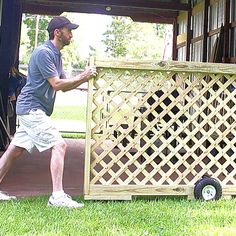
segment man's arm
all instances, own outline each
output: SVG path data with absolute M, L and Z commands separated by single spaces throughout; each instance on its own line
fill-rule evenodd
M 88 66 L 90 67 L 86 67 L 86 69 L 80 74 L 79 75 L 72 79 L 63 79 L 65 78 L 60 79 L 58 76 L 54 77 L 48 79 L 48 81 L 54 89 L 55 91 L 59 91 L 60 90 L 64 92 L 77 88 L 77 87 L 86 82 L 91 78 L 97 75 L 96 68 L 95 66 Z

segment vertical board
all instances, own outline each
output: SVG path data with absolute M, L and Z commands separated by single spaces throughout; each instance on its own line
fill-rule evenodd
M 93 78 L 88 81 L 88 97 L 87 102 L 86 121 L 86 136 L 85 155 L 85 161 L 84 174 L 85 172 L 84 179 L 84 193 L 86 196 L 89 192 L 90 174 L 90 159 L 91 145 L 91 141 L 92 135 L 91 137 L 92 121 L 92 114 L 93 96 L 93 88 L 94 80 Z M 90 65 L 94 65 L 95 62 L 93 57 L 91 57 L 89 63 Z

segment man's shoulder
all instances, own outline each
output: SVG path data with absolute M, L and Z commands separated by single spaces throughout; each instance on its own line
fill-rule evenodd
M 46 43 L 45 43 L 41 45 L 36 48 L 35 51 L 39 51 L 52 52 L 52 48 Z
M 45 42 L 43 45 L 37 47 L 34 51 L 33 55 L 37 56 L 41 56 L 39 57 L 46 55 L 48 55 L 53 56 L 53 52 L 51 48 L 49 47 L 48 46 Z

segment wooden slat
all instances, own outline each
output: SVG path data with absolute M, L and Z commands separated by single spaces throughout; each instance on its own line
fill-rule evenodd
M 130 185 L 126 186 L 119 186 L 121 185 L 115 186 L 103 186 L 91 185 L 91 195 L 97 195 L 103 196 L 101 195 L 118 196 L 122 196 L 121 194 L 119 195 L 119 193 L 125 193 L 129 196 L 134 195 L 132 196 L 139 195 L 144 195 L 165 196 L 174 196 L 172 195 L 181 196 L 186 196 L 190 194 L 193 190 L 193 186 L 180 186 L 182 185 L 174 186 L 141 186 L 133 185 L 135 186 Z
M 196 43 L 200 41 L 203 41 L 204 37 L 204 35 L 199 35 L 201 36 L 193 37 L 191 40 L 192 45 L 194 43 Z
M 178 35 L 177 38 L 177 44 L 179 44 L 183 43 L 187 41 L 187 33 L 183 33 L 185 34 Z
M 120 7 L 127 8 L 127 7 L 131 8 L 152 9 L 173 10 L 179 11 L 184 10 L 189 10 L 190 6 L 189 4 L 181 3 L 168 2 L 158 1 L 152 1 L 148 0 L 144 1 L 138 1 L 118 0 L 120 1 L 114 0 L 110 0 L 109 3 L 107 1 L 99 0 L 101 1 L 94 0 L 90 0 L 89 3 L 90 5 L 94 5 L 106 7 L 108 6 L 115 7 Z M 88 4 L 88 1 L 84 0 L 76 0 L 78 1 L 70 0 L 66 0 L 68 1 L 62 0 L 21 0 L 22 3 L 26 4 L 28 3 L 37 5 L 38 4 L 49 6 L 47 5 L 59 6 L 67 4 L 68 5 L 74 5 L 72 6 Z
M 210 37 L 216 34 L 219 34 L 221 30 L 221 28 L 217 28 L 217 29 L 212 30 L 208 32 L 208 36 Z
M 148 60 L 144 61 L 136 60 L 126 60 L 126 61 L 107 59 L 106 61 L 105 59 L 101 60 L 102 59 L 96 61 L 96 66 L 101 68 L 106 67 L 110 68 L 125 69 L 148 70 L 163 71 L 186 72 L 206 73 L 229 74 L 235 74 L 236 72 L 236 65 L 219 63 L 216 64 L 214 63 L 192 62 L 162 61 L 158 61 Z
M 130 195 L 124 194 L 126 195 L 112 195 L 111 193 L 107 193 L 103 195 L 101 193 L 100 195 L 96 193 L 94 195 L 90 194 L 91 195 L 85 195 L 84 198 L 86 200 L 127 200 L 125 201 L 130 200 L 132 200 L 132 196 Z
M 187 22 L 188 12 L 184 11 L 185 12 L 180 12 L 179 16 L 177 18 L 177 23 L 179 23 L 183 21 L 185 22 L 186 20 Z
M 85 154 L 85 160 L 84 175 L 85 173 L 84 180 L 84 194 L 89 194 L 90 176 L 90 162 L 91 142 L 91 138 L 92 118 L 92 111 L 93 97 L 92 92 L 93 94 L 93 79 L 90 79 L 88 82 L 88 98 L 87 102 L 86 121 L 86 135 Z M 89 64 L 92 65 L 96 64 L 95 63 L 93 56 L 92 58 L 91 56 Z
M 213 5 L 218 4 L 220 0 L 210 0 L 210 5 Z
M 232 28 L 236 27 L 236 21 L 232 21 L 234 22 L 231 22 L 231 26 Z
M 199 13 L 200 11 L 201 13 L 204 9 L 204 1 L 202 1 L 202 2 L 193 7 L 192 12 L 192 14 L 193 16 Z

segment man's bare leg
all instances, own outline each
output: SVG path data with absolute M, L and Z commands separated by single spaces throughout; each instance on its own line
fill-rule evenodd
M 0 182 L 2 181 L 4 177 L 10 169 L 14 163 L 16 159 L 17 159 L 22 155 L 25 150 L 24 148 L 18 147 L 12 144 L 11 143 L 5 152 L 0 159 Z
M 0 183 L 13 165 L 17 158 L 18 158 L 21 156 L 25 149 L 20 147 L 18 147 L 12 144 L 11 143 L 5 152 L 0 159 Z M 16 197 L 14 196 L 9 196 L 7 193 L 0 191 L 0 200 L 7 200 L 16 199 Z
M 79 203 L 73 200 L 72 199 L 69 195 L 65 194 L 63 188 L 63 180 L 64 162 L 65 154 L 67 146 L 67 145 L 64 140 L 53 147 L 52 150 L 51 161 L 50 166 L 52 181 L 53 187 L 53 191 L 52 195 L 49 199 L 48 204 L 48 206 L 65 207 L 72 208 L 81 208 L 85 205 L 83 203 Z
M 61 142 L 55 145 L 52 149 L 51 159 L 50 166 L 51 175 L 53 187 L 53 192 L 62 191 L 63 191 L 63 180 L 64 162 L 65 154 L 67 146 L 68 145 L 64 142 L 66 141 L 61 141 Z

